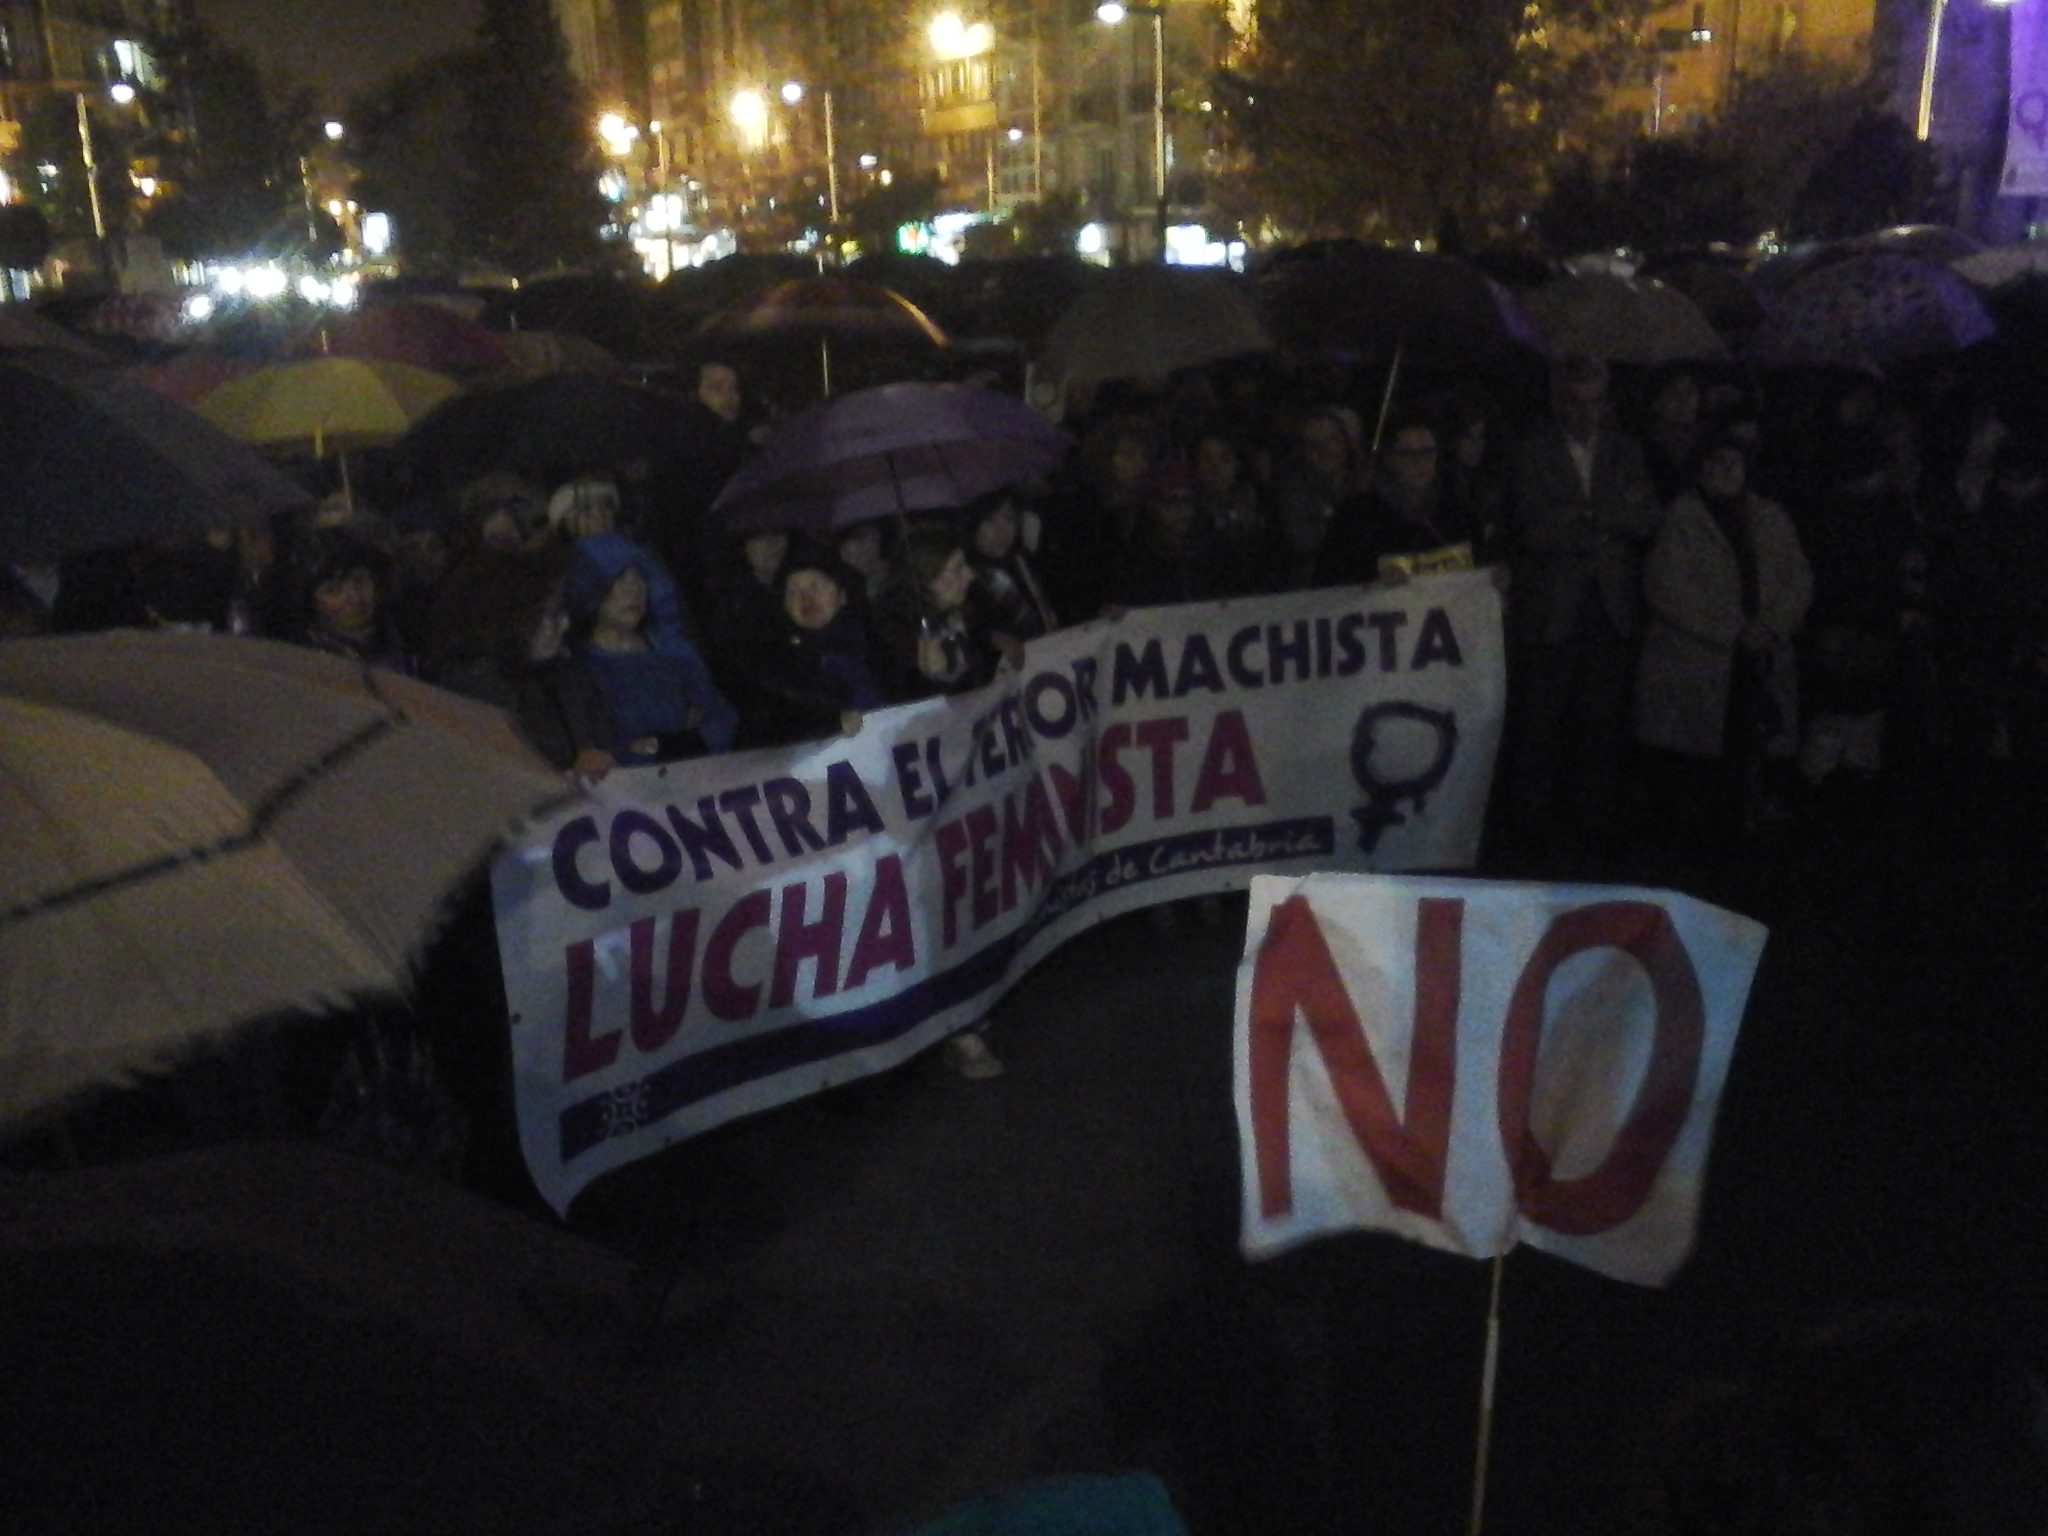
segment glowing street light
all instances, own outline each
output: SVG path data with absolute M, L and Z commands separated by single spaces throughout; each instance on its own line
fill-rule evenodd
M 805 94 L 805 87 L 799 81 L 791 80 L 786 82 L 780 87 L 779 96 L 786 106 L 794 107 L 801 103 Z
M 744 89 L 734 93 L 729 105 L 729 116 L 750 146 L 757 149 L 765 142 L 769 119 L 769 108 L 766 100 L 760 91 Z
M 987 52 L 993 46 L 994 36 L 993 28 L 986 22 L 965 23 L 957 12 L 945 11 L 936 16 L 929 25 L 928 36 L 934 52 L 945 59 L 963 59 Z
M 597 126 L 599 136 L 608 152 L 617 157 L 623 157 L 628 154 L 639 137 L 640 129 L 617 112 L 609 112 L 599 118 Z
M 345 135 L 345 128 L 343 123 L 337 120 L 327 120 L 323 125 L 323 134 L 329 142 L 339 142 Z

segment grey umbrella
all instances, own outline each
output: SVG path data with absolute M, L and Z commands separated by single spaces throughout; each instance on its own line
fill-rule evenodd
M 1057 384 L 1081 384 L 1118 379 L 1162 378 L 1189 367 L 1271 348 L 1271 339 L 1247 288 L 1230 274 L 1206 269 L 1148 265 L 1113 269 L 1088 288 L 1055 322 L 1036 361 L 1039 374 Z

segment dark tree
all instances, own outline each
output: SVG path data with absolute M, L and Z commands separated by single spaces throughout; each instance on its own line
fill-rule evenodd
M 897 176 L 888 186 L 877 185 L 842 210 L 863 251 L 884 252 L 895 251 L 898 228 L 903 224 L 929 221 L 942 207 L 942 187 L 936 170 L 918 174 Z
M 1820 239 L 1838 238 L 1925 219 L 1933 172 L 1931 157 L 1902 121 L 1888 114 L 1870 113 L 1859 119 L 1815 168 L 1797 200 L 1791 225 L 1795 235 Z
M 395 76 L 350 105 L 350 152 L 357 171 L 356 190 L 361 205 L 390 217 L 398 250 L 410 271 L 426 274 L 456 274 L 465 262 L 463 208 L 472 171 L 467 158 L 469 143 L 469 103 L 477 67 L 473 53 L 455 53 L 432 58 Z
M 1922 209 L 1929 178 L 1927 157 L 1900 122 L 1880 109 L 1885 80 L 1862 64 L 1834 62 L 1787 49 L 1763 68 L 1744 73 L 1715 117 L 1693 133 L 1628 138 L 1604 157 L 1577 155 L 1558 171 L 1536 220 L 1547 244 L 1560 254 L 1622 246 L 1655 249 L 1717 241 L 1742 244 L 1769 230 L 1796 239 L 1836 237 L 1912 220 Z
M 459 244 L 469 256 L 520 277 L 553 266 L 580 264 L 597 256 L 605 208 L 598 187 L 600 168 L 594 129 L 594 115 L 570 73 L 564 42 L 548 0 L 485 0 L 464 128 L 466 173 L 456 192 L 460 211 Z
M 1718 242 L 1744 243 L 1758 231 L 1757 219 L 1743 196 L 1740 165 L 1712 145 L 1694 136 L 1638 140 L 1605 172 L 1588 157 L 1578 157 L 1557 173 L 1535 221 L 1548 249 L 1563 255 L 1628 246 L 1650 251 Z
M 165 59 L 184 105 L 184 121 L 161 145 L 160 174 L 166 190 L 150 209 L 144 225 L 172 254 L 186 259 L 241 256 L 263 245 L 277 245 L 281 234 L 305 224 L 292 118 L 304 116 L 305 104 L 295 102 L 287 115 L 271 111 L 253 57 L 226 44 L 211 29 L 195 27 L 178 36 Z
M 1221 95 L 1240 172 L 1255 200 L 1296 234 L 1423 238 L 1451 216 L 1470 239 L 1500 226 L 1531 201 L 1543 168 L 1577 128 L 1597 115 L 1608 89 L 1640 55 L 1639 30 L 1649 0 L 1342 0 L 1265 0 L 1243 58 Z

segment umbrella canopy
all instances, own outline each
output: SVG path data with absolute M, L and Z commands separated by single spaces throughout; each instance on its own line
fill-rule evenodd
M 1504 287 L 1462 259 L 1344 241 L 1331 241 L 1308 247 L 1271 264 L 1259 278 L 1260 303 L 1279 345 L 1304 353 L 1323 352 L 1357 362 L 1390 363 L 1397 355 L 1406 367 L 1434 371 L 1467 371 L 1495 375 L 1519 373 L 1542 361 L 1544 340 Z
M 679 267 L 659 284 L 660 299 L 667 305 L 703 315 L 723 309 L 784 282 L 816 275 L 816 263 L 788 252 L 739 252 L 693 267 Z
M 411 485 L 434 479 L 451 489 L 476 476 L 498 470 L 567 474 L 601 466 L 617 468 L 639 460 L 657 459 L 683 444 L 688 432 L 686 405 L 675 397 L 622 380 L 586 372 L 564 372 L 525 382 L 455 395 L 426 416 L 390 448 L 388 468 L 393 477 Z
M 1935 224 L 1898 225 L 1854 238 L 1847 243 L 1858 253 L 1889 253 L 1939 262 L 1951 262 L 1981 250 L 1981 242 L 1952 226 Z
M 880 286 L 847 278 L 812 276 L 783 282 L 740 299 L 703 321 L 688 347 L 699 359 L 718 357 L 744 364 L 749 383 L 767 397 L 794 406 L 925 373 L 948 345 L 948 338 L 926 314 L 900 295 Z
M 1524 295 L 1519 304 L 1555 354 L 1588 354 L 1613 363 L 1645 365 L 1726 359 L 1729 349 L 1696 303 L 1675 289 L 1653 280 L 1629 279 L 1602 272 L 1563 277 Z
M 855 392 L 785 420 L 728 483 L 713 507 L 730 528 L 835 528 L 883 516 L 964 506 L 978 497 L 1053 470 L 1063 461 L 1070 439 L 1033 410 L 1013 398 L 967 385 L 906 382 Z
M 1645 264 L 1638 276 L 1651 277 L 1691 299 L 1721 337 L 1744 336 L 1763 320 L 1764 308 L 1749 280 L 1745 263 L 1732 254 L 1710 248 L 1701 251 L 1672 254 Z
M 371 303 L 326 324 L 318 335 L 301 344 L 304 352 L 394 362 L 444 373 L 465 373 L 505 367 L 513 361 L 512 355 L 489 329 L 446 305 L 426 300 L 388 300 Z
M 229 382 L 256 370 L 262 364 L 256 359 L 214 345 L 196 345 L 155 362 L 131 365 L 124 371 L 131 378 L 195 410 L 200 401 Z
M 1013 339 L 1028 352 L 1037 353 L 1054 324 L 1103 274 L 1104 270 L 1075 256 L 1046 256 L 1040 255 L 963 263 L 960 276 L 967 289 L 957 305 L 961 313 L 960 329 L 965 335 Z
M 1231 275 L 1214 270 L 1163 265 L 1143 265 L 1114 269 L 1089 286 L 1053 323 L 1037 359 L 1038 372 L 1059 384 L 1083 384 L 1120 379 L 1162 378 L 1184 369 L 1245 354 L 1270 350 L 1273 342 L 1246 285 Z
M 200 402 L 200 414 L 241 441 L 267 447 L 309 446 L 314 455 L 392 442 L 441 402 L 458 392 L 459 386 L 446 376 L 406 364 L 327 355 L 268 364 L 213 391 Z
M 88 361 L 107 363 L 112 360 L 104 350 L 76 332 L 35 312 L 26 305 L 18 303 L 0 303 L 0 353 L 27 351 L 40 352 L 57 352 Z
M 920 309 L 899 294 L 878 285 L 844 277 L 813 276 L 785 281 L 763 291 L 742 297 L 708 318 L 698 333 L 707 341 L 790 340 L 812 343 L 822 340 L 882 342 L 934 349 L 945 347 L 948 338 Z
M 1995 327 L 1979 296 L 1962 277 L 1946 266 L 1898 254 L 1866 254 L 1819 266 L 1798 279 L 1775 300 L 1745 349 L 1749 362 L 1766 369 L 1806 367 L 1883 370 L 1902 364 L 1948 355 L 1992 337 Z
M 1995 288 L 2030 277 L 2048 276 L 2048 240 L 2034 240 L 2009 245 L 1989 247 L 1953 260 L 1950 264 L 1953 270 L 1970 282 L 1982 288 Z
M 508 371 L 515 378 L 534 379 L 561 372 L 618 373 L 623 365 L 615 354 L 596 341 L 573 332 L 552 330 L 521 330 L 498 334 L 494 339 L 509 357 Z
M 447 894 L 509 828 L 562 794 L 562 781 L 518 740 L 504 714 L 409 680 L 306 649 L 231 636 L 120 632 L 0 645 L 0 1122 L 92 1085 L 144 1069 L 190 1042 L 264 1016 L 326 1008 L 402 989 L 414 953 L 437 923 Z
M 274 515 L 310 506 L 313 497 L 256 453 L 181 405 L 106 366 L 56 353 L 23 354 L 0 359 L 0 560 L 30 564 L 134 542 L 194 538 L 228 526 L 262 527 Z

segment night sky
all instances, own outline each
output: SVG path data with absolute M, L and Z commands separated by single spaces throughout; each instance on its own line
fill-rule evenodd
M 480 10 L 476 0 L 272 0 L 199 0 L 200 14 L 232 44 L 254 53 L 264 72 L 268 92 L 274 101 L 287 81 L 314 85 L 326 110 L 340 112 L 350 97 L 397 70 L 431 55 L 471 43 Z

